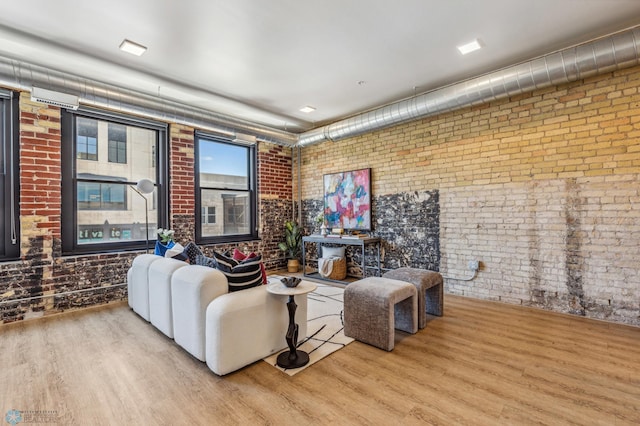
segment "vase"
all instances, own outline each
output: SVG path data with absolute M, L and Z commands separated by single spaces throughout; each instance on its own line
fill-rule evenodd
M 289 259 L 287 263 L 287 268 L 288 272 L 293 273 L 295 273 L 299 271 L 299 261 L 296 259 Z
M 156 242 L 154 253 L 155 254 L 159 256 L 164 256 L 167 250 L 174 246 L 175 242 L 174 241 L 170 241 L 165 244 L 166 243 L 162 243 L 159 239 Z

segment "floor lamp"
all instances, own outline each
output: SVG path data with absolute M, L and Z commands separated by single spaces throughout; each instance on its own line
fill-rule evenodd
M 146 253 L 149 253 L 149 238 L 148 236 L 149 232 L 148 209 L 148 200 L 145 194 L 149 194 L 153 192 L 155 188 L 154 182 L 147 178 L 139 180 L 136 185 L 131 187 L 134 191 L 140 195 L 145 201 L 145 224 L 146 236 L 145 240 L 146 248 Z

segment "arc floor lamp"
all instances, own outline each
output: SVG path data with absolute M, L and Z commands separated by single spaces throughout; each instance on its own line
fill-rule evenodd
M 143 198 L 145 202 L 145 224 L 146 236 L 145 240 L 146 248 L 146 253 L 149 253 L 149 231 L 148 208 L 148 198 L 145 196 L 153 192 L 155 188 L 155 184 L 149 179 L 144 178 L 138 181 L 135 186 L 130 187 Z

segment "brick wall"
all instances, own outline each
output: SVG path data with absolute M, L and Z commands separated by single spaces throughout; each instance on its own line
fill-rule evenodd
M 194 240 L 195 232 L 195 193 L 194 189 L 195 181 L 194 168 L 195 164 L 194 129 L 181 125 L 171 125 L 170 130 L 170 155 L 169 159 L 170 193 L 170 215 L 171 229 L 174 229 L 177 241 L 184 245 Z
M 438 190 L 440 207 L 440 270 L 446 277 L 446 292 L 533 306 L 640 326 L 640 184 L 640 67 L 625 70 L 416 121 L 345 140 L 314 145 L 302 149 L 301 191 L 303 199 L 322 199 L 322 174 L 371 166 L 374 197 L 405 192 Z M 452 279 L 468 277 L 467 260 L 480 259 L 481 269 L 476 279 L 468 281 Z
M 31 101 L 29 93 L 22 93 L 20 100 L 20 197 L 21 261 L 0 262 L 0 302 L 9 302 L 0 304 L 0 323 L 17 321 L 29 318 L 126 299 L 126 272 L 132 260 L 140 251 L 76 256 L 61 256 L 61 245 L 61 154 L 60 109 Z M 261 252 L 268 268 L 284 267 L 285 259 L 276 244 L 284 238 L 283 227 L 284 221 L 292 216 L 291 149 L 268 144 L 259 143 L 258 147 L 259 181 L 259 214 L 260 240 L 245 243 L 203 247 L 206 252 L 236 248 Z M 176 230 L 177 241 L 184 243 L 194 240 L 195 233 L 194 128 L 179 125 L 170 125 L 170 226 Z
M 286 264 L 284 253 L 278 249 L 277 244 L 284 240 L 284 223 L 293 217 L 292 168 L 292 150 L 288 147 L 262 143 L 258 147 L 258 168 L 259 206 L 260 216 L 259 231 L 261 239 L 260 251 L 263 256 L 263 261 L 268 269 L 277 269 L 284 268 Z

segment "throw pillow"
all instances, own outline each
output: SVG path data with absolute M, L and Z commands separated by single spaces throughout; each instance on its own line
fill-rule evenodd
M 227 278 L 230 293 L 231 292 L 246 289 L 253 287 L 258 286 L 262 283 L 262 276 L 260 267 L 261 261 L 261 256 L 257 255 L 252 258 L 248 258 L 243 261 L 238 262 L 232 258 L 220 253 L 214 251 L 214 256 L 217 266 L 216 268 L 224 274 Z
M 197 265 L 210 267 L 212 268 L 216 268 L 217 264 L 216 259 L 208 257 L 204 255 L 200 254 L 199 254 L 195 256 L 195 259 L 193 264 Z
M 251 251 L 248 255 L 237 249 L 234 249 L 232 258 L 238 261 L 242 261 L 248 258 L 253 258 L 259 255 Z M 268 284 L 268 280 L 264 263 L 260 262 L 260 266 L 262 278 L 262 284 Z
M 337 257 L 341 258 L 345 257 L 345 247 L 328 247 L 322 246 L 322 257 L 326 258 L 333 257 Z
M 193 242 L 189 242 L 185 247 L 183 253 L 185 253 L 188 259 L 190 264 L 197 264 L 196 261 L 196 257 L 199 255 L 203 255 L 203 253 L 199 247 L 194 243 Z
M 184 248 L 181 244 L 176 242 L 176 243 L 165 251 L 164 256 L 164 257 L 173 258 L 176 256 L 183 254 Z

